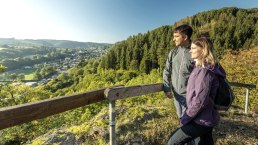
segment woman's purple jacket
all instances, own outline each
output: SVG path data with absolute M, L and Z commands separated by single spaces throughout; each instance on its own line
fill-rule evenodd
M 200 125 L 211 127 L 217 125 L 220 119 L 218 112 L 214 109 L 214 106 L 210 99 L 214 99 L 215 96 L 219 85 L 218 76 L 219 75 L 226 78 L 226 74 L 222 67 L 218 67 L 218 65 L 213 66 L 215 67 L 195 67 L 190 75 L 187 86 L 187 92 L 186 96 L 187 108 L 185 113 L 181 118 L 181 123 L 184 125 L 192 121 Z

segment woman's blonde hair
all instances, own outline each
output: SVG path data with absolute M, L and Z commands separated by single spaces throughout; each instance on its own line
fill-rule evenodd
M 196 66 L 201 67 L 203 67 L 207 65 L 210 66 L 214 66 L 217 62 L 217 61 L 214 51 L 213 44 L 209 38 L 207 37 L 202 37 L 195 39 L 192 43 L 201 48 L 202 48 L 203 52 L 201 56 L 202 57 L 197 58 L 196 65 Z

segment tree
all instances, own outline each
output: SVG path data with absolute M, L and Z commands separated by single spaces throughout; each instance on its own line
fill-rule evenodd
M 18 78 L 18 75 L 15 73 L 14 73 L 10 75 L 10 77 L 13 81 L 14 80 Z
M 0 65 L 0 73 L 3 72 L 5 72 L 5 69 L 8 67 L 6 67 L 1 64 Z
M 151 69 L 151 68 L 150 53 L 148 49 L 148 47 L 146 43 L 144 46 L 144 52 L 143 57 L 140 64 L 140 71 L 145 73 L 149 73 Z
M 44 77 L 40 74 L 40 70 L 37 69 L 35 73 L 33 74 L 34 76 L 33 75 L 34 79 L 39 80 L 43 78 Z
M 20 80 L 24 80 L 25 78 L 25 74 L 23 73 L 19 74 L 18 74 L 17 78 Z

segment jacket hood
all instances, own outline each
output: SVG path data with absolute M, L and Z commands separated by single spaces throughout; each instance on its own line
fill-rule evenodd
M 226 78 L 226 73 L 222 66 L 221 65 L 217 63 L 217 64 L 212 67 L 206 67 L 215 74 L 220 76 L 224 78 Z

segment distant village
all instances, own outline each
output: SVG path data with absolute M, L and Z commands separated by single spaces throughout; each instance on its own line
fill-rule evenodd
M 32 66 L 25 66 L 21 69 L 27 69 L 25 70 L 34 69 L 38 69 L 49 66 L 55 68 L 55 73 L 54 73 L 50 76 L 48 76 L 40 80 L 22 80 L 25 84 L 31 87 L 34 87 L 39 85 L 43 85 L 47 83 L 51 80 L 57 77 L 58 75 L 63 73 L 64 74 L 68 73 L 67 70 L 73 67 L 75 67 L 82 61 L 86 61 L 92 58 L 96 58 L 101 56 L 106 53 L 107 50 L 106 49 L 96 48 L 89 48 L 85 49 L 76 49 L 76 51 L 73 50 L 75 49 L 68 49 L 66 53 L 69 54 L 64 59 L 60 59 L 53 61 L 49 61 L 43 62 L 39 64 L 36 64 Z M 21 83 L 19 82 L 13 82 L 13 86 L 18 85 Z

